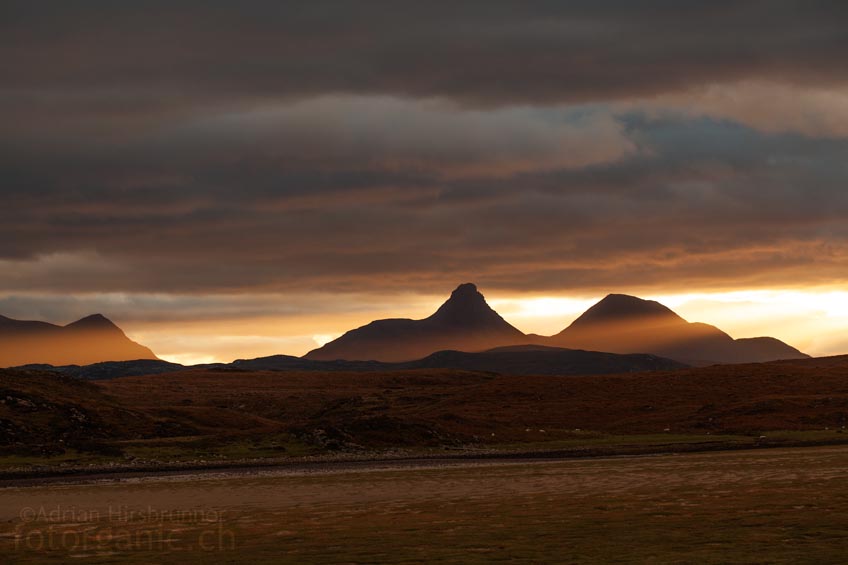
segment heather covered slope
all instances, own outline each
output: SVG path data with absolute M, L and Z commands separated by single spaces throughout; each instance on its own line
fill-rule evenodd
M 533 443 L 555 441 L 588 441 L 600 434 L 695 434 L 710 440 L 721 434 L 745 434 L 758 438 L 775 430 L 816 434 L 817 440 L 848 441 L 842 430 L 848 423 L 848 356 L 755 364 L 723 365 L 674 371 L 561 377 L 543 376 L 511 376 L 455 370 L 432 369 L 374 372 L 241 371 L 231 368 L 190 369 L 172 373 L 86 382 L 49 373 L 0 370 L 0 453 L 53 453 L 91 439 L 125 453 L 151 453 L 149 449 L 202 449 L 203 458 L 214 457 L 234 441 L 265 447 L 270 438 L 282 443 L 272 453 L 285 456 L 294 445 L 319 450 Z
M 624 434 L 665 432 L 753 433 L 769 430 L 835 430 L 848 423 L 848 356 L 785 361 L 760 364 L 722 365 L 673 371 L 563 377 L 543 376 L 502 376 L 465 371 L 438 369 L 368 373 L 272 372 L 249 372 L 214 370 L 193 370 L 143 377 L 131 377 L 99 382 L 98 386 L 125 405 L 154 416 L 199 422 L 203 419 L 211 429 L 220 427 L 219 418 L 259 419 L 300 429 L 335 428 L 364 443 L 383 426 L 398 427 L 398 441 L 405 441 L 402 429 L 424 427 L 438 436 L 469 439 L 475 436 L 514 441 L 525 440 L 526 428 L 546 429 L 546 438 L 569 434 L 575 429 Z
M 590 308 L 562 332 L 549 338 L 548 342 L 557 346 L 620 353 L 631 353 L 646 352 L 694 365 L 705 365 L 719 363 L 750 363 L 784 359 L 807 358 L 805 354 L 774 338 L 735 339 L 714 326 L 701 323 L 690 323 L 660 303 L 625 295 L 611 294 Z
M 14 367 L 14 369 L 33 371 L 50 371 L 85 380 L 100 380 L 130 376 L 138 376 L 178 371 L 187 368 L 183 365 L 154 359 L 140 359 L 128 361 L 113 361 L 96 363 L 88 365 L 70 365 L 56 366 L 45 364 L 31 364 Z
M 373 360 L 391 362 L 415 360 L 441 350 L 481 351 L 499 346 L 519 344 L 526 341 L 524 334 L 507 322 L 489 306 L 474 284 L 466 283 L 456 288 L 449 299 L 431 316 L 422 320 L 400 319 L 378 320 L 348 332 L 339 338 L 308 353 L 305 357 L 312 360 Z
M 0 315 L 0 366 L 7 367 L 30 364 L 69 365 L 86 365 L 106 361 L 119 361 L 157 358 L 150 349 L 130 340 L 118 326 L 98 313 L 64 326 L 59 326 L 43 322 L 15 320 Z
M 52 372 L 0 369 L 0 453 L 6 455 L 23 453 L 27 454 L 58 455 L 70 448 L 85 452 L 92 449 L 112 451 L 104 448 L 110 441 L 158 436 L 166 430 L 140 411 L 129 409 L 102 389 L 89 382 Z

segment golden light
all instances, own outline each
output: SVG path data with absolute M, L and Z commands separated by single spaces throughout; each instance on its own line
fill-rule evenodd
M 312 339 L 318 347 L 320 347 L 333 340 L 340 336 L 340 334 L 316 334 L 312 336 Z
M 829 288 L 818 288 L 807 290 L 788 289 L 776 290 L 749 290 L 670 294 L 630 293 L 646 299 L 655 300 L 667 306 L 689 321 L 713 324 L 736 338 L 770 336 L 783 340 L 814 356 L 834 355 L 848 352 L 848 292 Z M 540 297 L 493 298 L 488 301 L 505 319 L 525 332 L 551 335 L 562 330 L 584 311 L 604 296 L 572 298 L 544 296 Z
M 376 309 L 300 316 L 293 318 L 251 318 L 201 321 L 171 325 L 165 329 L 157 323 L 132 329 L 130 337 L 151 347 L 162 359 L 187 364 L 231 361 L 237 358 L 250 358 L 278 354 L 301 355 L 336 338 L 346 331 L 380 318 L 393 317 L 425 318 L 444 301 L 444 296 L 402 296 L 391 302 L 381 303 Z M 814 356 L 848 353 L 848 291 L 831 288 L 815 288 L 806 290 L 790 289 L 658 294 L 620 289 L 616 290 L 661 302 L 688 320 L 715 325 L 736 338 L 770 336 L 780 339 Z M 604 295 L 550 296 L 504 295 L 482 289 L 490 305 L 504 318 L 523 332 L 550 335 L 560 332 L 583 312 L 601 299 Z

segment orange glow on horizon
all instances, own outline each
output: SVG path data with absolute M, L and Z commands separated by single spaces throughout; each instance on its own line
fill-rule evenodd
M 301 355 L 337 337 L 346 331 L 380 318 L 393 317 L 423 318 L 429 315 L 445 300 L 444 296 L 398 297 L 395 305 L 384 304 L 372 311 L 345 312 L 288 318 L 252 318 L 172 323 L 152 323 L 129 325 L 126 329 L 131 338 L 152 348 L 160 358 L 185 364 L 220 362 L 278 354 Z M 631 294 L 661 302 L 688 320 L 713 324 L 734 337 L 773 336 L 816 357 L 848 353 L 848 292 L 829 288 L 806 290 L 749 290 L 661 294 L 632 292 Z M 551 335 L 559 332 L 603 296 L 534 296 L 520 295 L 506 296 L 481 288 L 489 304 L 509 322 L 524 332 Z

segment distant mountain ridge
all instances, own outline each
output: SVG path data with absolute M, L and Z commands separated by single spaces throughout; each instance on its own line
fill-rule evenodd
M 148 348 L 130 340 L 118 326 L 101 314 L 93 314 L 63 327 L 45 322 L 16 320 L 0 315 L 0 366 L 7 367 L 38 363 L 58 366 L 67 365 L 86 365 L 106 361 L 120 361 L 144 359 L 157 360 L 155 354 Z
M 714 326 L 700 323 L 690 323 L 660 303 L 622 294 L 611 294 L 591 307 L 564 330 L 553 336 L 526 335 L 508 323 L 489 306 L 474 284 L 464 283 L 455 289 L 449 299 L 431 316 L 422 320 L 398 319 L 378 320 L 348 332 L 338 339 L 308 353 L 304 359 L 330 361 L 336 360 L 398 362 L 417 360 L 441 350 L 480 352 L 503 346 L 541 345 L 567 349 L 624 354 L 649 354 L 691 365 L 762 362 L 785 359 L 801 359 L 809 356 L 777 339 L 768 337 L 735 339 Z
M 443 368 L 514 375 L 564 376 L 620 373 L 650 371 L 666 371 L 687 368 L 683 363 L 649 354 L 620 354 L 533 345 L 521 345 L 519 346 L 504 346 L 481 352 L 443 351 L 434 353 L 420 360 L 401 364 L 403 368 L 417 369 L 432 368 Z
M 386 363 L 396 369 L 436 367 L 522 373 L 555 374 L 579 366 L 584 373 L 596 372 L 583 362 L 591 358 L 602 368 L 620 363 L 619 373 L 631 370 L 632 361 L 643 370 L 650 370 L 648 359 L 623 359 L 584 355 L 591 352 L 622 355 L 640 355 L 691 366 L 730 363 L 745 363 L 808 358 L 805 354 L 773 337 L 735 339 L 711 324 L 690 323 L 659 302 L 613 293 L 591 307 L 566 328 L 554 336 L 525 335 L 493 310 L 472 282 L 459 285 L 442 306 L 426 319 L 381 319 L 350 331 L 301 358 L 284 356 L 237 361 L 230 365 L 214 364 L 221 367 L 260 369 L 265 368 L 295 370 L 381 370 Z M 0 316 L 0 366 L 47 365 L 84 378 L 106 378 L 178 370 L 182 366 L 162 362 L 144 364 L 144 360 L 159 361 L 151 350 L 129 339 L 113 322 L 98 313 L 64 326 L 37 321 L 22 321 Z M 477 358 L 466 354 L 481 353 Z
M 559 376 L 620 373 L 661 370 L 673 370 L 685 368 L 684 364 L 652 355 L 640 354 L 626 355 L 574 350 L 534 345 L 503 347 L 481 352 L 439 351 L 418 360 L 395 363 L 372 361 L 332 361 L 310 360 L 300 357 L 281 355 L 245 360 L 237 360 L 229 364 L 220 363 L 203 365 L 187 366 L 156 360 L 144 360 L 98 363 L 85 366 L 72 365 L 56 367 L 42 364 L 32 364 L 14 368 L 25 370 L 51 371 L 86 380 L 103 380 L 124 377 L 158 374 L 197 369 L 220 371 L 365 372 L 370 373 L 425 369 L 451 369 L 514 375 L 538 375 Z

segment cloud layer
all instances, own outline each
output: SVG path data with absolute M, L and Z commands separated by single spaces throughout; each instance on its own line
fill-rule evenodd
M 326 292 L 441 294 L 465 279 L 502 292 L 595 294 L 608 290 L 720 289 L 844 284 L 848 251 L 848 160 L 848 4 L 835 1 L 462 2 L 456 5 L 410 2 L 205 2 L 4 2 L 0 15 L 0 294 L 79 295 L 297 295 Z

